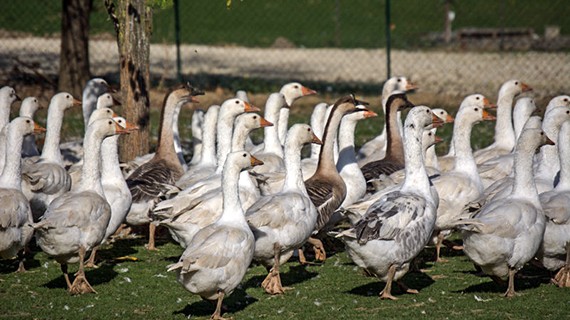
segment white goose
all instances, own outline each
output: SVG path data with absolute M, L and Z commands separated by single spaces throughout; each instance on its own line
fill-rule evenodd
M 239 174 L 241 170 L 260 164 L 258 160 L 244 151 L 229 153 L 222 173 L 224 202 L 222 216 L 214 223 L 200 230 L 189 244 L 180 258 L 179 262 L 169 266 L 168 271 L 176 270 L 178 282 L 187 290 L 207 300 L 217 300 L 216 309 L 210 319 L 221 319 L 222 303 L 225 296 L 230 295 L 242 280 L 253 258 L 255 240 L 252 232 L 246 222 L 239 198 L 238 185 Z
M 22 102 L 19 113 L 19 117 L 28 117 L 33 119 L 35 113 L 40 107 L 39 100 L 35 97 L 26 97 Z M 22 157 L 40 156 L 40 153 L 36 144 L 34 135 L 26 135 L 24 138 L 24 142 L 22 148 Z M 0 168 L 2 167 L 0 164 Z
M 537 148 L 547 143 L 554 144 L 541 129 L 524 129 L 515 149 L 515 185 L 511 194 L 505 198 L 489 202 L 472 218 L 458 221 L 462 230 L 464 251 L 468 257 L 486 273 L 494 279 L 508 277 L 508 288 L 504 296 L 511 297 L 515 296 L 514 277 L 517 271 L 535 256 L 543 237 L 546 219 L 542 210 L 532 172 L 532 166 L 533 156 Z
M 189 168 L 199 163 L 202 157 L 203 139 L 204 130 L 203 129 L 204 118 L 207 111 L 200 109 L 194 109 L 191 120 L 191 125 L 192 139 L 193 149 L 191 161 L 187 164 L 188 168 Z
M 559 157 L 561 165 L 560 172 L 560 181 L 554 189 L 540 194 L 539 198 L 543 208 L 547 221 L 543 240 L 537 256 L 538 259 L 547 270 L 554 271 L 558 271 L 552 280 L 558 287 L 570 287 L 570 121 L 566 121 L 562 126 L 559 134 L 557 143 L 559 151 Z
M 285 143 L 286 136 L 288 129 L 288 122 L 290 109 L 295 101 L 305 96 L 317 94 L 316 91 L 306 87 L 297 82 L 292 82 L 286 84 L 282 86 L 279 92 L 284 95 L 286 103 L 286 107 L 280 109 L 279 119 L 277 124 L 279 140 L 283 146 Z
M 503 154 L 511 153 L 516 143 L 512 120 L 512 111 L 514 98 L 521 93 L 532 90 L 532 88 L 526 84 L 518 80 L 510 80 L 502 84 L 498 94 L 497 107 L 497 120 L 495 130 L 494 143 L 482 149 L 480 149 L 474 152 L 474 155 L 477 165 L 485 161 Z
M 40 158 L 27 158 L 22 169 L 22 190 L 30 202 L 34 221 L 38 220 L 52 200 L 70 190 L 71 186 L 71 179 L 64 166 L 63 158 L 59 148 L 61 130 L 63 123 L 64 112 L 71 107 L 81 105 L 81 102 L 73 98 L 71 94 L 64 92 L 53 95 L 48 108 L 47 129 L 44 144 Z
M 9 122 L 10 111 L 12 104 L 16 101 L 21 100 L 16 94 L 15 90 L 11 87 L 5 86 L 0 89 L 0 132 Z M 6 149 L 6 136 L 0 133 L 0 172 L 4 165 L 4 161 Z
M 5 259 L 10 259 L 19 254 L 20 260 L 18 272 L 25 272 L 23 249 L 31 239 L 33 234 L 33 229 L 29 226 L 33 222 L 28 200 L 21 191 L 21 150 L 24 136 L 35 132 L 46 131 L 34 123 L 30 117 L 20 117 L 13 120 L 3 130 L 7 138 L 7 142 L 6 165 L 0 177 L 0 225 L 0 258 Z
M 371 206 L 365 216 L 352 228 L 336 235 L 345 242 L 348 254 L 357 265 L 365 269 L 370 273 L 386 281 L 386 286 L 379 296 L 383 299 L 396 299 L 391 293 L 392 281 L 400 283 L 399 279 L 406 274 L 413 258 L 417 256 L 429 240 L 435 224 L 438 203 L 433 197 L 429 187 L 430 183 L 423 164 L 421 139 L 425 127 L 435 122 L 441 122 L 428 107 L 418 106 L 411 109 L 408 114 L 404 126 L 406 170 L 406 177 L 401 189 L 387 194 L 381 198 Z M 411 294 L 418 291 L 408 289 Z
M 300 162 L 300 155 L 303 145 L 307 143 L 315 143 L 320 144 L 321 142 L 314 134 L 309 126 L 304 124 L 294 124 L 289 131 L 285 145 L 286 178 L 282 190 L 274 195 L 263 196 L 246 211 L 246 218 L 256 238 L 254 259 L 263 264 L 266 268 L 271 270 L 261 285 L 268 294 L 280 294 L 284 292 L 281 283 L 279 271 L 279 266 L 287 261 L 292 255 L 294 251 L 298 248 L 310 237 L 317 219 L 317 210 L 310 199 L 304 184 Z
M 54 258 L 60 265 L 66 281 L 69 294 L 81 294 L 95 292 L 85 277 L 84 268 L 84 260 L 87 252 L 102 242 L 111 214 L 111 209 L 105 198 L 101 182 L 101 143 L 105 137 L 120 133 L 127 133 L 112 120 L 101 119 L 89 125 L 84 140 L 84 162 L 82 173 L 81 183 L 76 190 L 64 194 L 52 201 L 41 220 L 34 225 L 37 243 L 46 254 Z M 79 269 L 73 282 L 70 282 L 67 270 L 67 264 L 79 262 Z
M 86 131 L 89 123 L 89 119 L 93 111 L 97 108 L 97 104 L 99 96 L 110 91 L 114 91 L 104 79 L 100 78 L 91 78 L 86 84 L 83 91 L 82 96 L 82 107 L 83 111 L 84 127 Z
M 327 110 L 328 104 L 323 102 L 316 105 L 315 106 L 312 113 L 311 112 L 310 125 L 314 133 L 320 140 L 323 137 L 324 127 L 326 123 Z M 319 157 L 320 150 L 321 146 L 317 144 L 311 144 L 310 149 L 310 156 L 301 160 L 302 169 L 303 173 L 303 177 L 307 178 L 311 176 L 315 173 Z

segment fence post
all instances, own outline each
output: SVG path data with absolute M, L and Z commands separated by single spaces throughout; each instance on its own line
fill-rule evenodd
M 391 28 L 390 4 L 391 0 L 386 0 L 385 14 L 386 22 L 386 48 L 387 64 L 386 68 L 387 68 L 387 78 L 388 80 L 391 76 Z
M 175 30 L 176 52 L 176 58 L 177 76 L 178 82 L 182 82 L 181 65 L 180 40 L 180 28 L 179 7 L 179 2 L 178 0 L 174 0 L 174 4 L 175 24 Z

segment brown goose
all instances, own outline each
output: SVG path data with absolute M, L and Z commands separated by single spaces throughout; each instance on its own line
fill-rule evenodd
M 128 224 L 139 225 L 149 223 L 149 241 L 147 247 L 150 250 L 155 250 L 154 238 L 154 234 L 156 226 L 150 222 L 149 212 L 151 202 L 155 200 L 160 195 L 169 190 L 168 185 L 174 185 L 177 180 L 183 175 L 184 171 L 174 148 L 172 125 L 176 113 L 186 102 L 199 102 L 193 97 L 204 93 L 199 91 L 187 84 L 168 93 L 165 98 L 162 108 L 159 131 L 160 135 L 158 140 L 157 151 L 152 159 L 139 167 L 126 179 L 127 184 L 132 194 L 132 205 L 126 219 Z
M 367 191 L 368 193 L 377 191 L 372 181 L 379 178 L 380 174 L 389 175 L 404 168 L 404 151 L 401 134 L 398 125 L 398 121 L 397 112 L 406 108 L 410 108 L 414 106 L 407 98 L 406 94 L 401 92 L 395 92 L 388 99 L 386 105 L 385 121 L 387 130 L 387 148 L 385 157 L 380 160 L 370 162 L 364 165 L 361 169 L 367 184 Z
M 323 138 L 316 173 L 305 181 L 305 186 L 312 202 L 317 207 L 318 215 L 314 233 L 316 233 L 324 227 L 336 209 L 341 205 L 346 195 L 346 186 L 336 167 L 334 159 L 334 144 L 340 123 L 344 115 L 357 110 L 356 105 L 366 105 L 367 103 L 356 100 L 352 94 L 341 98 L 334 104 L 324 130 Z M 326 253 L 321 241 L 311 236 L 308 241 L 313 246 L 315 253 L 315 259 L 323 261 L 326 259 Z M 301 249 L 299 253 L 301 263 L 305 263 L 305 259 Z

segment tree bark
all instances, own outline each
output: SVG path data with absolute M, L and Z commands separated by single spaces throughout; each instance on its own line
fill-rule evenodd
M 59 74 L 58 90 L 68 92 L 77 98 L 81 98 L 83 87 L 90 77 L 88 41 L 89 39 L 89 16 L 93 4 L 93 0 L 62 0 L 62 7 L 61 36 L 61 48 Z
M 140 155 L 148 153 L 149 149 L 150 116 L 149 81 L 149 63 L 150 41 L 152 26 L 152 9 L 146 5 L 146 0 L 118 0 L 115 15 L 114 5 L 110 0 L 106 0 L 107 9 L 114 23 L 117 34 L 120 62 L 120 77 L 122 100 L 122 108 L 121 115 L 129 121 L 139 126 L 139 130 L 123 137 L 120 144 L 120 161 L 129 161 Z

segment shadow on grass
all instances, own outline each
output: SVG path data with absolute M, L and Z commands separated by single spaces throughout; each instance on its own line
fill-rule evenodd
M 235 313 L 244 310 L 249 305 L 259 300 L 250 296 L 242 289 L 236 289 L 232 294 L 224 299 L 222 311 L 222 316 L 226 313 Z M 183 309 L 173 312 L 173 315 L 177 315 L 181 314 L 188 318 L 195 316 L 199 317 L 203 317 L 211 315 L 214 313 L 216 306 L 216 301 L 201 300 L 185 306 Z
M 296 284 L 301 283 L 315 277 L 320 273 L 316 272 L 312 272 L 307 270 L 307 266 L 302 265 L 298 264 L 294 265 L 288 263 L 280 267 L 280 275 L 283 287 L 292 286 Z M 260 287 L 268 272 L 261 275 L 253 276 L 246 281 L 243 285 L 244 288 L 255 288 Z M 284 267 L 288 265 L 288 270 Z
M 400 280 L 411 289 L 415 289 L 421 292 L 425 288 L 429 286 L 435 282 L 431 277 L 424 273 L 418 272 L 413 273 L 408 273 Z M 385 282 L 381 281 L 382 282 L 374 282 L 370 283 L 354 288 L 349 291 L 346 291 L 346 293 L 362 296 L 371 296 L 378 295 L 383 290 L 385 286 Z M 403 295 L 407 293 L 395 283 L 393 283 L 392 288 L 392 294 L 395 296 Z
M 12 259 L 8 260 L 0 260 L 0 274 L 10 274 L 16 272 L 19 266 L 20 260 L 18 259 Z M 35 257 L 40 251 L 32 251 L 25 254 L 24 266 L 26 270 L 31 270 L 37 268 L 41 266 L 40 260 Z
M 85 276 L 89 283 L 97 290 L 96 286 L 105 283 L 112 281 L 118 274 L 114 269 L 113 271 L 114 264 L 108 264 L 106 263 L 101 265 L 95 269 L 90 269 L 85 271 Z M 67 286 L 62 272 L 59 276 L 44 284 L 41 286 L 51 289 L 67 289 Z M 71 266 L 69 273 L 70 281 L 73 282 L 74 280 L 74 274 L 76 270 L 77 266 Z

